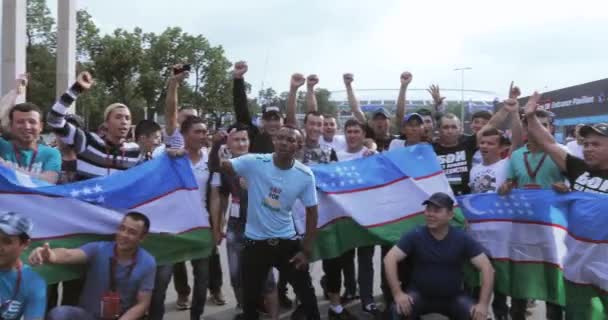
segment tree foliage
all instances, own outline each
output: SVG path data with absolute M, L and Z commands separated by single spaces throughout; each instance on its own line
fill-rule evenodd
M 133 30 L 117 29 L 108 34 L 102 34 L 94 22 L 92 16 L 85 10 L 78 10 L 77 15 L 77 71 L 89 70 L 97 82 L 95 86 L 78 100 L 77 112 L 83 115 L 88 125 L 94 127 L 101 123 L 103 110 L 109 103 L 120 102 L 127 104 L 131 109 L 135 122 L 142 119 L 147 115 L 148 119 L 163 115 L 167 79 L 171 74 L 173 65 L 179 63 L 191 63 L 191 75 L 187 83 L 180 88 L 180 104 L 191 105 L 208 115 L 211 120 L 217 122 L 232 109 L 232 83 L 229 71 L 232 63 L 225 57 L 224 49 L 220 46 L 214 46 L 202 35 L 189 34 L 177 27 L 169 27 L 161 33 L 147 33 L 138 27 Z M 45 0 L 28 0 L 27 15 L 28 26 L 27 69 L 32 75 L 27 99 L 44 108 L 48 107 L 55 98 L 54 86 L 49 85 L 55 83 L 56 39 L 56 25 Z

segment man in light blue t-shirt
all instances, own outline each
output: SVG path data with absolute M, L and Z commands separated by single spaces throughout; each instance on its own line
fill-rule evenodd
M 14 106 L 9 112 L 10 126 L 10 140 L 0 137 L 0 165 L 15 169 L 19 171 L 51 183 L 56 183 L 61 169 L 61 156 L 58 150 L 39 143 L 40 135 L 42 130 L 41 111 L 37 106 L 31 103 L 22 103 Z
M 144 249 L 139 246 L 148 232 L 150 224 L 149 219 L 144 215 L 138 212 L 129 212 L 124 217 L 117 231 L 115 241 L 92 242 L 75 249 L 56 248 L 52 250 L 47 244 L 32 251 L 29 259 L 31 264 L 87 264 L 86 278 L 78 307 L 70 306 L 60 306 L 52 309 L 46 319 L 58 320 L 63 319 L 75 319 L 92 320 L 102 318 L 114 318 L 123 317 L 127 319 L 140 319 L 145 315 L 150 304 L 152 291 L 154 287 L 156 264 L 155 259 Z
M 242 264 L 248 275 L 242 279 L 245 319 L 258 319 L 257 304 L 266 277 L 271 267 L 276 267 L 282 273 L 287 275 L 297 295 L 302 300 L 302 308 L 307 314 L 307 319 L 320 319 L 316 298 L 308 270 L 308 260 L 311 254 L 312 244 L 316 231 L 318 202 L 316 192 L 314 175 L 310 169 L 295 159 L 295 155 L 302 147 L 303 136 L 299 130 L 291 127 L 282 127 L 273 140 L 275 152 L 271 154 L 250 154 L 229 160 L 221 160 L 221 170 L 228 174 L 244 177 L 248 184 L 248 197 L 247 220 L 245 228 L 246 243 L 242 255 Z M 298 198 L 306 208 L 306 233 L 302 242 L 297 239 L 292 210 L 293 206 Z
M 46 309 L 46 282 L 29 266 L 23 264 L 19 258 L 30 242 L 30 236 L 32 229 L 32 221 L 15 213 L 5 213 L 0 218 L 0 319 L 9 320 L 23 319 L 28 320 L 44 320 Z

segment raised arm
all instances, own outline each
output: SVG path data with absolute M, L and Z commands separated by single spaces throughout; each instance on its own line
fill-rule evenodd
M 307 76 L 307 80 L 306 83 L 307 87 L 306 100 L 307 112 L 313 112 L 318 110 L 318 106 L 314 87 L 318 84 L 319 80 L 318 76 L 314 74 Z
M 396 128 L 400 128 L 403 120 L 406 113 L 406 95 L 407 89 L 409 85 L 412 80 L 412 74 L 409 72 L 403 72 L 400 77 L 400 83 L 401 83 L 399 92 L 397 100 L 396 113 L 395 122 Z
M 21 74 L 16 80 L 15 89 L 11 90 L 0 99 L 0 111 L 1 131 L 5 130 L 9 131 L 9 113 L 15 104 L 19 96 L 24 96 L 26 92 L 29 75 L 27 74 Z
M 248 66 L 246 62 L 240 61 L 235 63 L 233 73 L 233 98 L 234 110 L 236 118 L 236 122 L 251 126 L 252 126 L 252 118 L 249 112 L 248 107 L 248 102 L 246 92 L 246 88 L 245 83 L 244 76 L 248 70 Z
M 173 75 L 169 78 L 167 90 L 165 112 L 165 120 L 166 122 L 165 133 L 169 136 L 173 135 L 174 131 L 178 128 L 178 92 L 181 82 L 189 76 L 189 71 L 183 71 Z M 172 70 L 180 70 L 184 67 L 180 64 L 173 66 Z
M 439 119 L 445 111 L 447 106 L 446 107 L 445 97 L 441 96 L 440 91 L 440 89 L 438 85 L 431 85 L 427 91 L 431 96 L 433 100 L 433 106 L 432 115 L 435 120 Z
M 537 92 L 535 92 L 529 99 L 525 107 L 525 111 L 527 122 L 528 135 L 534 138 L 536 142 L 544 152 L 550 155 L 552 159 L 563 173 L 566 171 L 566 163 L 567 151 L 558 145 L 550 133 L 540 122 L 536 116 L 536 113 L 541 95 Z
M 354 75 L 351 73 L 347 73 L 343 75 L 343 80 L 345 85 L 347 96 L 348 102 L 352 112 L 353 116 L 362 123 L 365 124 L 366 122 L 366 116 L 362 111 L 358 100 L 355 95 L 354 90 L 352 86 L 352 82 L 354 81 Z
M 297 126 L 296 112 L 297 102 L 297 92 L 298 88 L 304 84 L 306 80 L 303 75 L 299 73 L 296 73 L 291 76 L 290 84 L 290 88 L 288 96 L 286 115 L 285 123 L 290 125 Z
M 77 128 L 65 120 L 65 117 L 70 106 L 77 98 L 82 93 L 91 88 L 94 83 L 93 79 L 89 73 L 85 71 L 79 74 L 76 81 L 56 102 L 52 107 L 47 116 L 47 123 L 65 144 L 72 146 L 77 153 L 84 151 L 87 141 L 85 132 L 81 129 Z
M 481 273 L 482 278 L 481 283 L 481 288 L 478 303 L 473 307 L 472 316 L 472 320 L 486 320 L 488 315 L 488 311 L 491 297 L 493 292 L 494 280 L 494 275 L 495 273 L 490 261 L 484 253 L 482 253 L 472 259 L 471 262 Z

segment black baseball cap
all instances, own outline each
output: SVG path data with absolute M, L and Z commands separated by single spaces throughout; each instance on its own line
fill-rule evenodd
M 442 208 L 446 208 L 450 210 L 452 210 L 454 205 L 454 201 L 453 200 L 448 194 L 442 192 L 439 192 L 435 193 L 428 199 L 423 202 L 422 205 L 427 205 L 431 204 L 436 206 L 437 207 Z
M 264 119 L 268 119 L 276 116 L 277 117 L 282 118 L 282 115 L 278 106 L 268 105 L 262 107 L 262 118 Z
M 590 134 L 593 133 L 603 136 L 608 137 L 608 123 L 598 123 L 596 124 L 590 125 L 586 125 L 582 127 L 581 127 L 579 132 L 582 137 L 585 137 Z
M 384 107 L 380 107 L 374 111 L 372 115 L 372 119 L 375 118 L 380 115 L 384 116 L 386 118 L 390 118 L 390 114 Z

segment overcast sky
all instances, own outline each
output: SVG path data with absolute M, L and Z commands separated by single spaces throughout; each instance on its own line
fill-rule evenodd
M 465 75 L 465 88 L 492 91 L 502 98 L 506 93 L 510 80 L 516 80 L 525 95 L 534 90 L 552 90 L 608 77 L 608 1 L 514 0 L 510 1 L 464 0 L 455 1 L 393 0 L 362 1 L 358 0 L 261 0 L 257 1 L 245 0 L 78 0 L 79 7 L 87 9 L 102 32 L 107 33 L 118 27 L 132 30 L 136 25 L 145 31 L 161 32 L 169 26 L 178 26 L 188 33 L 204 35 L 214 45 L 222 45 L 230 61 L 247 60 L 251 69 L 246 78 L 257 89 L 270 86 L 279 92 L 287 90 L 290 73 L 296 72 L 320 74 L 320 86 L 335 90 L 343 89 L 341 74 L 347 71 L 355 73 L 356 88 L 398 88 L 400 72 L 407 70 L 414 74 L 412 88 L 427 88 L 432 82 L 446 88 L 460 88 L 460 74 L 452 69 L 459 67 L 473 67 Z M 51 0 L 48 5 L 55 11 L 56 0 Z M 449 96 L 460 97 L 456 91 Z

